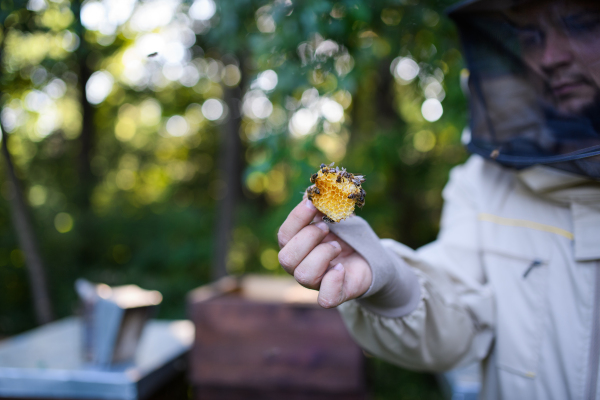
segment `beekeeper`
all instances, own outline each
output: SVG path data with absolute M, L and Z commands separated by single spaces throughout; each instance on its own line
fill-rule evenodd
M 486 399 L 599 399 L 600 320 L 600 2 L 589 0 L 483 0 L 466 2 L 449 11 L 462 37 L 465 58 L 470 71 L 471 135 L 468 147 L 473 154 L 466 164 L 455 168 L 443 193 L 445 201 L 438 240 L 415 251 L 395 241 L 378 238 L 363 219 L 354 216 L 337 224 L 311 223 L 319 214 L 310 201 L 303 200 L 290 214 L 279 230 L 280 264 L 304 286 L 319 290 L 319 304 L 328 308 L 337 306 L 355 340 L 370 353 L 403 367 L 426 371 L 442 371 L 481 361 L 485 377 L 481 396 Z

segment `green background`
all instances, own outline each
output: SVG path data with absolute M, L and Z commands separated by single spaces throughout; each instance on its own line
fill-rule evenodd
M 459 139 L 467 120 L 466 103 L 459 80 L 465 73 L 456 31 L 443 12 L 451 1 L 315 1 L 205 0 L 217 7 L 210 19 L 193 19 L 190 2 L 171 2 L 162 19 L 140 18 L 156 2 L 133 2 L 128 17 L 108 26 L 94 26 L 80 18 L 80 10 L 90 4 L 64 0 L 28 2 L 1 0 L 1 96 L 4 133 L 38 241 L 56 318 L 76 313 L 78 305 L 72 283 L 79 277 L 112 285 L 133 283 L 163 293 L 160 318 L 185 318 L 185 293 L 212 280 L 220 250 L 228 273 L 286 274 L 278 265 L 276 231 L 288 213 L 302 198 L 302 193 L 319 164 L 334 162 L 354 173 L 366 175 L 366 206 L 356 213 L 367 220 L 380 237 L 393 238 L 415 248 L 435 239 L 442 202 L 441 193 L 450 169 L 467 158 Z M 15 194 L 2 161 L 0 188 L 0 337 L 15 334 L 36 326 L 27 271 L 27 259 L 16 238 L 9 199 Z M 439 398 L 431 377 L 404 371 L 379 361 L 369 360 L 369 372 L 375 398 Z M 113 78 L 111 92 L 97 105 L 86 100 L 85 85 L 91 75 L 99 71 Z M 443 116 L 432 123 L 424 118 L 420 107 L 428 97 L 442 102 Z M 408 60 L 419 67 L 418 75 L 406 81 L 398 74 L 397 63 Z M 206 100 L 228 105 L 228 114 L 212 122 Z M 266 76 L 263 71 L 274 71 L 278 80 L 272 89 Z M 229 232 L 229 239 L 219 248 L 218 230 Z M 155 49 L 159 54 L 149 58 L 139 52 Z M 241 105 L 243 115 L 231 123 Z M 174 63 L 178 48 L 185 54 Z

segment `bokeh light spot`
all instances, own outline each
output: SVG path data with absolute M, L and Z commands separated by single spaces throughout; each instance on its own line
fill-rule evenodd
M 322 100 L 321 108 L 321 112 L 326 119 L 330 122 L 334 123 L 338 122 L 343 118 L 344 114 L 344 110 L 342 105 L 331 99 L 326 98 Z
M 318 114 L 306 108 L 300 108 L 292 117 L 289 124 L 289 128 L 293 136 L 303 136 L 308 134 L 313 131 L 318 120 Z
M 442 105 L 439 100 L 435 99 L 426 99 L 422 105 L 421 110 L 423 116 L 426 120 L 430 122 L 434 122 L 440 119 L 443 114 L 443 109 Z
M 278 253 L 275 249 L 270 248 L 265 250 L 261 253 L 260 259 L 261 263 L 265 269 L 272 270 L 276 270 L 279 266 Z
M 195 0 L 189 10 L 189 13 L 192 18 L 199 21 L 204 21 L 208 20 L 213 17 L 216 12 L 216 3 L 212 0 Z
M 179 82 L 184 86 L 188 87 L 192 87 L 200 80 L 200 75 L 198 70 L 192 63 L 183 68 L 183 75 L 179 78 Z
M 415 149 L 421 152 L 427 152 L 431 150 L 435 147 L 436 141 L 436 137 L 432 132 L 427 130 L 422 131 L 418 132 L 413 136 L 413 145 Z
M 54 225 L 57 231 L 61 233 L 66 233 L 72 230 L 74 223 L 73 219 L 71 215 L 65 212 L 61 212 L 56 215 L 54 219 Z
M 415 61 L 407 57 L 405 57 L 400 59 L 395 68 L 394 73 L 395 77 L 400 79 L 400 80 L 405 82 L 409 82 L 416 78 L 420 71 L 420 67 Z
M 39 185 L 35 185 L 30 188 L 28 198 L 30 204 L 35 207 L 38 207 L 46 203 L 47 195 L 47 189 L 43 186 Z
M 265 91 L 269 91 L 273 90 L 276 86 L 278 82 L 278 77 L 276 72 L 272 70 L 267 70 L 262 72 L 258 75 L 256 83 L 259 88 Z
M 256 193 L 260 193 L 264 191 L 267 183 L 266 175 L 261 172 L 256 171 L 249 174 L 246 180 L 246 185 L 252 192 Z
M 221 76 L 222 82 L 227 86 L 232 87 L 236 86 L 240 81 L 241 77 L 241 73 L 238 67 L 233 64 L 229 64 L 222 69 Z
M 168 119 L 166 126 L 168 133 L 172 136 L 179 137 L 184 136 L 189 133 L 189 126 L 185 118 L 179 115 L 174 115 Z
M 440 83 L 436 81 L 432 81 L 432 82 L 428 84 L 425 88 L 424 93 L 427 98 L 437 98 L 438 100 L 442 100 L 445 96 L 445 94 L 443 89 Z
M 223 115 L 224 111 L 224 107 L 221 101 L 217 99 L 212 98 L 205 101 L 202 106 L 202 112 L 205 118 L 211 121 L 215 121 L 219 119 Z
M 399 24 L 401 20 L 402 16 L 402 14 L 399 10 L 391 8 L 386 8 L 382 10 L 381 17 L 382 21 L 387 25 L 391 26 L 395 26 Z
M 115 137 L 121 141 L 127 141 L 131 140 L 134 136 L 136 132 L 136 125 L 134 120 L 127 117 L 119 118 L 119 119 L 115 127 Z
M 88 101 L 92 104 L 98 104 L 105 100 L 107 96 L 111 93 L 113 87 L 114 81 L 113 77 L 109 72 L 105 71 L 98 71 L 93 73 L 89 79 L 86 84 L 86 97 Z
M 162 111 L 160 103 L 155 99 L 149 98 L 140 103 L 140 113 L 142 125 L 151 126 L 157 125 L 160 121 Z
M 273 110 L 273 106 L 269 99 L 265 96 L 261 96 L 253 100 L 251 105 L 253 114 L 260 119 L 264 119 L 270 116 Z
M 45 0 L 29 0 L 27 6 L 27 10 L 38 12 L 47 9 L 48 6 Z
M 121 169 L 117 174 L 115 178 L 115 183 L 119 189 L 124 190 L 128 190 L 132 189 L 135 185 L 136 180 L 133 171 L 126 169 Z
M 257 10 L 255 14 L 257 27 L 260 32 L 265 33 L 271 33 L 275 32 L 276 28 L 276 24 L 274 19 L 270 12 L 271 12 L 271 8 L 270 4 L 265 6 L 261 7 Z
M 105 14 L 106 14 L 104 6 L 99 2 L 95 1 L 91 1 L 84 4 L 81 9 L 80 14 L 81 22 L 84 27 L 89 30 L 98 30 L 104 21 Z
M 67 87 L 64 81 L 60 79 L 55 78 L 44 88 L 44 92 L 48 94 L 51 98 L 57 99 L 62 98 L 66 92 Z

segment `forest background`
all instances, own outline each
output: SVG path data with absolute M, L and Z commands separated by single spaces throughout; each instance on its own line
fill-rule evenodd
M 276 231 L 289 212 L 300 200 L 319 164 L 332 162 L 366 176 L 366 207 L 357 214 L 367 219 L 380 237 L 394 238 L 414 248 L 435 239 L 442 202 L 441 193 L 451 167 L 467 158 L 460 139 L 467 120 L 466 103 L 461 84 L 466 76 L 455 29 L 443 12 L 452 0 L 302 0 L 92 0 L 83 2 L 63 0 L 1 0 L 0 5 L 0 92 L 3 154 L 0 175 L 0 336 L 16 334 L 50 319 L 74 314 L 78 304 L 73 284 L 78 277 L 114 285 L 131 283 L 163 293 L 160 318 L 185 318 L 185 293 L 224 274 L 285 274 L 278 264 Z M 427 388 L 428 377 L 405 375 L 402 398 L 422 398 L 439 395 Z M 381 394 L 403 372 L 372 362 Z

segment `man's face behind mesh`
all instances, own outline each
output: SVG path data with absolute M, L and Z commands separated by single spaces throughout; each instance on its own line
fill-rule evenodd
M 567 114 L 581 115 L 592 108 L 596 108 L 596 102 L 600 97 L 600 0 L 556 0 L 552 1 L 539 1 L 507 11 L 508 17 L 516 27 L 523 58 L 530 68 L 546 82 L 547 91 L 546 96 L 558 111 Z

